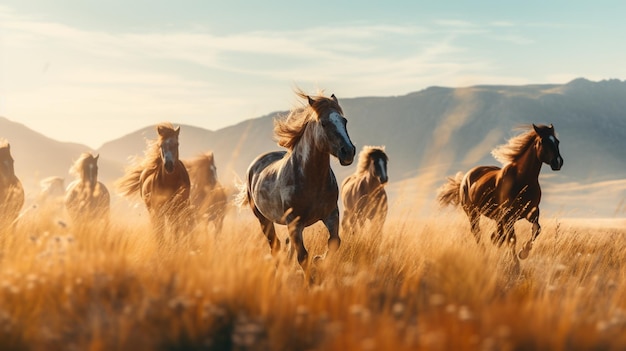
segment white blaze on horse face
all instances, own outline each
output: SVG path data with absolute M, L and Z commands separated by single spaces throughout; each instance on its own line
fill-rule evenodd
M 211 167 L 210 167 L 213 178 L 217 181 L 217 173 L 215 165 L 211 165 Z
M 344 141 L 344 142 L 349 143 L 350 139 L 347 133 L 347 130 L 343 122 L 343 116 L 337 112 L 336 111 L 332 111 L 329 116 L 329 120 L 333 123 L 337 131 L 341 137 Z

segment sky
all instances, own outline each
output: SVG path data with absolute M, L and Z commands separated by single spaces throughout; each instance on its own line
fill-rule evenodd
M 626 20 L 626 2 L 620 1 L 501 1 L 314 1 L 179 1 L 1 0 L 0 5 L 0 115 L 57 140 L 81 143 L 95 149 L 104 143 L 163 120 L 215 130 L 276 111 L 288 110 L 298 103 L 292 90 L 297 87 L 313 94 L 320 89 L 339 98 L 403 95 L 433 86 L 459 87 L 486 84 L 520 85 L 568 82 L 580 76 L 595 81 L 606 79 L 626 79 Z

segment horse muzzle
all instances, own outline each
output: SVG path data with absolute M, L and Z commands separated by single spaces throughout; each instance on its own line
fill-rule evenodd
M 352 164 L 353 161 L 355 156 L 356 150 L 355 145 L 350 145 L 352 146 L 345 147 L 345 146 L 340 148 L 337 157 L 339 161 L 342 166 L 346 166 Z
M 557 171 L 560 170 L 563 164 L 563 158 L 560 156 L 555 157 L 550 163 L 551 168 L 553 171 Z
M 167 173 L 172 173 L 174 170 L 174 162 L 170 161 L 166 161 L 164 164 L 164 167 Z
M 388 178 L 386 175 L 384 176 L 379 177 L 379 180 L 381 184 L 386 184 L 388 182 Z

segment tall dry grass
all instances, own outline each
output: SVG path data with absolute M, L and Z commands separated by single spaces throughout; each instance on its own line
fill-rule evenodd
M 544 229 L 529 258 L 516 267 L 506 250 L 475 244 L 463 214 L 451 211 L 424 219 L 413 219 L 409 212 L 388 219 L 382 236 L 344 236 L 340 251 L 315 265 L 316 284 L 307 284 L 297 264 L 282 257 L 272 258 L 258 224 L 246 211 L 228 216 L 222 233 L 194 230 L 192 244 L 157 248 L 145 216 L 123 210 L 116 212 L 109 228 L 78 228 L 59 222 L 53 214 L 43 211 L 31 216 L 24 216 L 14 232 L 3 233 L 0 267 L 0 349 L 25 350 L 433 350 L 626 350 L 626 228 L 574 226 L 557 219 L 543 219 Z M 311 255 L 324 254 L 327 234 L 321 225 L 305 230 L 305 243 Z M 530 227 L 521 223 L 518 227 L 520 241 L 528 238 Z M 280 226 L 278 232 L 283 242 L 287 232 Z M 485 222 L 484 238 L 489 229 Z

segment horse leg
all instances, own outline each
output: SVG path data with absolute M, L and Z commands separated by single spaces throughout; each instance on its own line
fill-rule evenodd
M 165 246 L 165 220 L 162 214 L 157 213 L 157 211 L 151 212 L 151 221 L 156 238 L 157 244 L 161 248 Z
M 476 240 L 477 244 L 480 244 L 480 224 L 479 226 L 480 218 L 480 214 L 477 210 L 468 208 L 464 208 L 470 222 L 471 227 L 471 231 Z M 493 234 L 492 236 L 492 241 L 493 239 Z
M 336 209 L 332 211 L 330 215 L 322 220 L 324 224 L 327 228 L 329 232 L 328 246 L 329 252 L 333 252 L 337 250 L 340 246 L 341 240 L 339 236 L 339 212 L 337 207 Z
M 280 250 L 281 245 L 279 239 L 277 238 L 275 228 L 273 222 L 262 215 L 255 205 L 252 206 L 254 215 L 256 216 L 260 223 L 262 230 L 268 241 L 271 251 L 272 255 L 275 256 Z
M 540 233 L 541 231 L 541 227 L 538 220 L 539 218 L 539 208 L 535 207 L 528 216 L 527 220 L 532 223 L 532 229 L 531 238 L 525 243 L 520 251 L 519 251 L 518 255 L 520 259 L 525 259 L 528 257 L 529 253 L 532 248 L 534 242 Z
M 505 228 L 506 226 L 503 222 L 505 221 L 501 220 L 500 219 L 497 223 L 497 227 L 496 231 L 491 234 L 491 240 L 496 247 L 501 247 L 505 240 L 507 236 L 505 232 Z
M 290 237 L 291 247 L 292 247 L 289 253 L 289 260 L 292 257 L 294 248 L 296 250 L 298 262 L 303 269 L 306 274 L 308 270 L 308 252 L 304 246 L 303 239 L 303 233 L 304 227 L 300 223 L 298 219 L 296 219 L 288 222 L 288 229 Z

